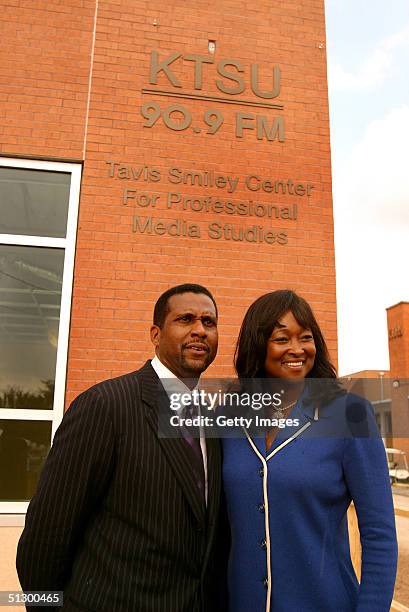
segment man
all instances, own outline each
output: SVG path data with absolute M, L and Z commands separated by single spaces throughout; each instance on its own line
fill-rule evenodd
M 100 383 L 80 395 L 67 411 L 57 432 L 38 485 L 38 489 L 28 508 L 25 528 L 19 543 L 17 558 L 18 572 L 23 590 L 64 590 L 64 611 L 125 612 L 199 612 L 221 609 L 213 602 L 212 593 L 216 580 L 214 547 L 217 539 L 221 478 L 219 442 L 211 439 L 196 441 L 181 431 L 175 439 L 158 435 L 158 408 L 169 410 L 169 399 L 164 389 L 172 380 L 185 388 L 182 378 L 190 378 L 190 388 L 214 359 L 217 351 L 217 308 L 211 293 L 200 285 L 187 284 L 168 289 L 155 305 L 151 337 L 157 355 L 138 371 Z

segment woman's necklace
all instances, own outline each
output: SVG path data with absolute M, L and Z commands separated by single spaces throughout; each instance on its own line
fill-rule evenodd
M 298 400 L 296 400 L 285 406 L 283 407 L 282 405 L 275 407 L 274 408 L 274 413 L 279 414 L 277 415 L 282 416 L 284 415 L 286 411 L 295 406 Z
M 273 412 L 272 417 L 279 419 L 284 417 L 286 412 L 297 404 L 298 399 L 283 407 L 281 406 L 275 407 Z M 276 437 L 278 429 L 276 425 L 266 432 L 266 451 L 268 451 L 273 443 Z

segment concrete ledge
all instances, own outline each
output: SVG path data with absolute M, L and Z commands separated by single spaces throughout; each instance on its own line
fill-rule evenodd
M 17 527 L 24 526 L 25 522 L 25 514 L 0 514 L 0 527 Z
M 392 600 L 391 609 L 390 607 L 390 612 L 409 612 L 409 608 L 405 606 L 394 600 Z
M 402 508 L 395 506 L 394 509 L 395 515 L 399 516 L 408 517 L 409 517 L 409 509 L 407 508 Z

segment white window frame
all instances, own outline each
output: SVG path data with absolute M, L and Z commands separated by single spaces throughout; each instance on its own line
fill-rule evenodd
M 40 420 L 52 422 L 51 442 L 64 414 L 64 405 L 67 361 L 70 321 L 73 277 L 81 176 L 82 168 L 81 164 L 45 161 L 28 160 L 0 157 L 0 166 L 31 170 L 41 170 L 57 172 L 70 173 L 71 177 L 66 237 L 62 238 L 9 234 L 0 234 L 0 245 L 12 245 L 59 248 L 65 250 L 63 278 L 60 311 L 53 410 L 6 409 L 0 408 L 0 419 L 19 420 Z M 26 512 L 29 502 L 25 501 L 7 502 L 0 501 L 0 514 L 22 514 Z

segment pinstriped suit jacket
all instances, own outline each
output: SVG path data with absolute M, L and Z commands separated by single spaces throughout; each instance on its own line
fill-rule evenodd
M 148 361 L 141 370 L 96 385 L 78 397 L 64 416 L 41 476 L 37 491 L 28 508 L 25 528 L 18 546 L 17 569 L 23 590 L 64 590 L 64 611 L 122 612 L 197 612 L 222 610 L 221 604 L 216 604 L 212 594 L 217 569 L 215 565 L 221 482 L 220 450 L 218 440 L 207 439 L 208 469 L 208 506 L 206 510 L 193 477 L 188 446 L 183 439 L 159 438 L 157 432 L 157 410 L 161 385 Z

